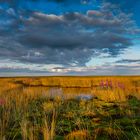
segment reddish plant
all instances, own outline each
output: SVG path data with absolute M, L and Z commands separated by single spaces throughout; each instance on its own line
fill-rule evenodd
M 0 106 L 4 105 L 6 103 L 4 99 L 0 98 Z
M 101 80 L 100 85 L 101 88 L 104 88 L 104 82 L 105 81 Z
M 105 85 L 108 89 L 109 85 L 109 83 L 107 79 Z
M 109 84 L 110 88 L 114 88 L 113 87 L 112 81 L 109 81 Z
M 101 88 L 119 88 L 124 90 L 125 88 L 124 84 L 120 82 L 116 82 L 114 83 L 110 80 L 111 81 L 107 80 L 105 81 L 101 80 L 100 85 Z M 113 87 L 113 85 L 114 85 L 114 86 Z

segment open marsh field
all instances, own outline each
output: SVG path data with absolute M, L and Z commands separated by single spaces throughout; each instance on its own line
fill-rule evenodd
M 140 76 L 105 76 L 101 77 L 98 76 L 94 77 L 26 77 L 0 78 L 0 140 L 140 140 Z

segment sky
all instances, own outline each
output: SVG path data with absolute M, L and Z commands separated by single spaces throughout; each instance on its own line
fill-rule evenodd
M 58 75 L 140 75 L 140 4 L 140 0 L 63 0 L 0 0 L 0 76 L 35 76 Z

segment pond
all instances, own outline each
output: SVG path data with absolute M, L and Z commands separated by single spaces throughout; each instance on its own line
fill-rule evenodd
M 89 100 L 93 99 L 94 96 L 93 95 L 90 88 L 53 88 L 55 87 L 49 89 L 47 94 L 45 95 L 52 98 L 58 97 L 62 99 L 69 99 L 84 100 Z
M 55 98 L 59 97 L 61 99 L 65 99 L 65 100 L 69 99 L 84 100 L 89 100 L 93 99 L 94 95 L 92 92 L 92 89 L 90 88 L 69 88 L 53 87 L 27 87 L 25 88 L 21 89 L 23 90 L 19 89 L 20 94 L 21 92 L 26 93 L 30 93 L 42 95 L 44 98 L 44 96 L 50 98 Z

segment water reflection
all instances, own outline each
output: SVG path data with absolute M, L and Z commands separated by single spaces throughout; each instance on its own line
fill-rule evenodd
M 82 99 L 86 100 L 90 100 L 94 97 L 93 96 L 91 92 L 91 89 L 89 88 L 50 88 L 48 91 L 47 95 L 46 96 L 53 98 L 58 97 L 62 99 L 71 99 L 84 100 Z
M 16 88 L 12 90 L 11 89 L 11 93 L 15 94 L 13 93 L 25 94 L 29 95 L 33 94 L 49 98 L 55 98 L 59 97 L 61 99 L 72 99 L 83 100 L 81 99 L 89 100 L 93 98 L 93 94 L 92 91 L 94 91 L 90 88 L 70 88 L 48 87 L 36 86 L 38 87 L 24 87 Z
M 93 99 L 93 95 L 90 95 L 83 94 L 76 96 L 75 99 L 80 100 L 89 100 Z

